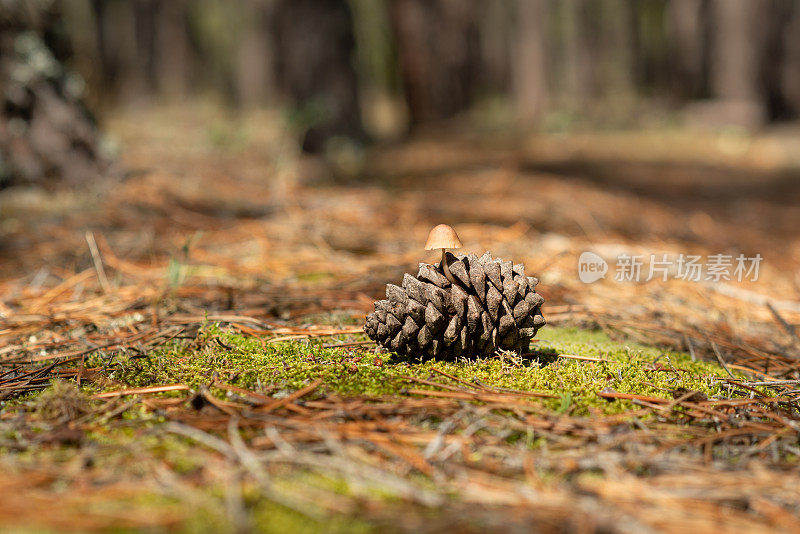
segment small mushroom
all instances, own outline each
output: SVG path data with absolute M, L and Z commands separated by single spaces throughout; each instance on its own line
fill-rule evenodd
M 457 249 L 463 246 L 455 230 L 450 226 L 443 224 L 439 224 L 430 231 L 425 247 L 426 250 L 442 249 L 442 258 L 441 262 L 444 275 L 452 284 L 457 285 L 457 281 L 450 271 L 445 254 L 446 249 Z

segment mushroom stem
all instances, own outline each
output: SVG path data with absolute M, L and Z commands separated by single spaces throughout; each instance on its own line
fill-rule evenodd
M 457 285 L 456 279 L 452 274 L 449 268 L 446 257 L 446 249 L 442 247 L 442 256 L 441 263 L 443 272 L 445 276 L 453 285 Z

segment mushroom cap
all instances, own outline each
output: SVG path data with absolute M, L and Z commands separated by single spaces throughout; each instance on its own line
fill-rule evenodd
M 457 249 L 462 247 L 462 244 L 456 232 L 452 227 L 445 224 L 439 224 L 433 228 L 430 232 L 425 246 L 425 250 L 441 249 Z

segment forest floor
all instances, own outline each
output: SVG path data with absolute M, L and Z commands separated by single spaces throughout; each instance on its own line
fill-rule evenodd
M 264 112 L 233 120 L 205 106 L 118 113 L 107 125 L 120 144 L 122 177 L 85 191 L 22 189 L 0 192 L 0 530 L 324 531 L 383 531 L 700 532 L 800 532 L 800 271 L 800 153 L 793 149 L 796 133 L 593 132 L 512 138 L 485 133 L 453 137 L 434 130 L 402 144 L 371 149 L 363 163 L 366 179 L 329 179 L 314 163 L 302 160 L 276 115 Z M 467 251 L 513 259 L 539 278 L 546 325 L 527 356 L 504 353 L 478 361 L 413 363 L 377 351 L 361 332 L 362 321 L 384 289 L 435 256 L 421 249 L 429 228 L 443 221 L 456 227 Z M 652 255 L 739 256 L 762 256 L 757 279 L 679 280 L 674 266 L 647 279 Z M 590 250 L 610 264 L 605 278 L 587 285 L 578 278 L 578 257 Z M 643 256 L 642 277 L 638 282 L 615 281 L 620 255 Z M 341 152 L 340 168 L 362 164 L 357 153 Z

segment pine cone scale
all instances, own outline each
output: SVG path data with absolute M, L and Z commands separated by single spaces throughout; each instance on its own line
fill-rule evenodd
M 500 267 L 498 263 L 494 262 L 490 262 L 485 265 L 486 276 L 491 285 L 499 291 L 502 291 L 502 281 L 500 273 Z
M 429 302 L 425 310 L 425 323 L 433 334 L 440 332 L 444 328 L 446 323 L 444 315 L 438 310 L 432 302 Z
M 471 287 L 471 282 L 465 265 L 461 260 L 456 260 L 448 264 L 450 270 L 453 275 L 467 288 Z M 451 258 L 453 256 L 448 254 Z

